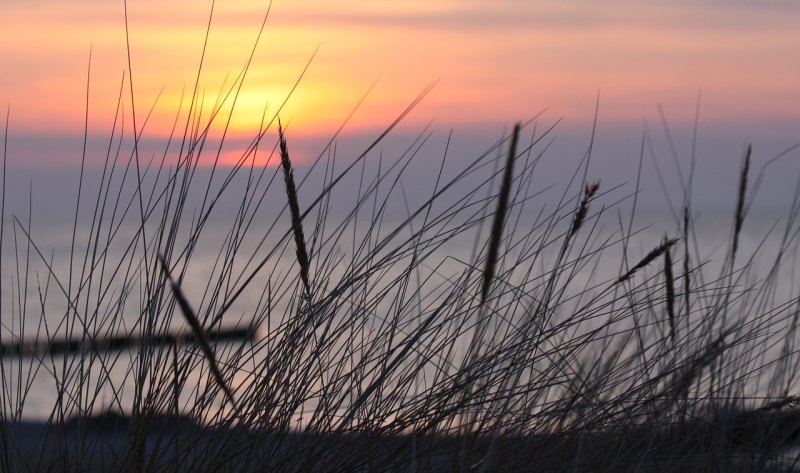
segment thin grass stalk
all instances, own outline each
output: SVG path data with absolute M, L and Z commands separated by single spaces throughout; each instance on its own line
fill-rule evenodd
M 484 271 L 481 295 L 481 305 L 485 304 L 495 273 L 505 218 L 507 212 L 513 175 L 513 165 L 516 154 L 517 144 L 521 126 L 518 122 L 514 128 L 511 140 L 510 148 L 505 167 L 501 187 L 499 193 L 497 208 L 494 217 L 490 239 L 486 264 Z
M 772 402 L 771 402 L 764 406 L 759 408 L 758 411 L 765 412 L 771 411 L 778 410 L 788 407 L 795 407 L 800 406 L 800 397 L 796 396 L 787 396 L 783 398 Z
M 733 238 L 731 253 L 731 265 L 732 267 L 738 250 L 739 242 L 739 238 L 744 219 L 744 212 L 748 179 L 752 148 L 752 146 L 748 145 L 743 166 L 740 175 L 736 209 L 735 220 L 735 224 Z
M 292 231 L 295 241 L 297 262 L 300 269 L 300 275 L 305 291 L 306 298 L 310 300 L 311 296 L 311 292 L 309 280 L 309 258 L 304 236 L 297 192 L 294 179 L 293 172 L 286 141 L 282 126 L 279 119 L 279 141 L 281 164 L 290 211 Z
M 665 238 L 660 245 L 652 250 L 633 267 L 624 274 L 618 278 L 616 282 L 619 283 L 626 281 L 639 270 L 647 266 L 657 258 L 661 256 L 680 239 L 676 238 Z
M 9 445 L 9 436 L 6 430 L 7 420 L 7 410 L 11 410 L 11 402 L 8 398 L 8 409 L 6 405 L 8 396 L 6 392 L 6 375 L 5 364 L 0 361 L 0 378 L 3 384 L 0 388 L 0 420 L 3 424 L 2 431 L 3 435 L 2 444 L 3 464 L 7 472 L 11 470 L 11 459 Z M 8 105 L 5 120 L 3 139 L 2 178 L 2 190 L 0 196 L 0 267 L 5 267 L 2 265 L 3 259 L 3 248 L 5 223 L 6 188 L 7 190 L 6 178 L 8 136 L 10 113 L 10 105 Z M 2 291 L 0 291 L 0 307 L 3 307 L 3 300 Z M 4 326 L 0 323 L 0 335 L 4 334 Z
M 589 203 L 596 193 L 599 188 L 599 182 L 593 182 L 595 183 L 585 185 L 584 192 L 584 196 L 574 216 L 573 222 L 569 234 L 569 238 L 572 238 L 579 230 L 583 224 L 588 213 Z
M 667 312 L 670 328 L 670 337 L 673 344 L 675 343 L 676 337 L 675 305 L 674 275 L 672 269 L 672 260 L 669 247 L 664 252 L 664 267 L 666 291 L 666 304 Z M 664 239 L 666 242 L 666 235 Z
M 688 325 L 690 310 L 690 296 L 691 290 L 690 267 L 689 240 L 689 235 L 690 211 L 688 205 L 685 205 L 683 211 L 683 233 L 684 249 L 683 272 L 683 290 L 685 313 L 688 327 Z
M 173 278 L 170 272 L 166 262 L 160 253 L 158 259 L 162 269 L 170 285 L 172 291 L 181 310 L 193 333 L 198 344 L 206 357 L 210 370 L 215 381 L 223 392 L 234 410 L 234 417 L 238 417 L 240 410 L 232 392 L 225 381 L 217 364 L 214 353 L 211 347 L 211 343 L 206 333 L 196 315 L 182 291 Z

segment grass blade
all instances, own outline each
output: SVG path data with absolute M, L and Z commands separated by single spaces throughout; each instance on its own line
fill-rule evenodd
M 494 217 L 487 259 L 483 277 L 483 281 L 481 295 L 481 305 L 485 304 L 489 292 L 496 268 L 497 259 L 505 218 L 507 211 L 513 175 L 513 168 L 520 128 L 520 124 L 516 124 L 513 131 L 509 153 L 507 158 L 496 211 Z
M 208 361 L 210 370 L 214 379 L 223 392 L 233 408 L 236 416 L 238 416 L 239 410 L 238 406 L 232 392 L 225 382 L 217 363 L 209 340 L 194 311 L 180 288 L 174 280 L 162 255 L 160 253 L 158 257 L 161 267 L 169 282 L 172 291 L 185 318 L 189 324 L 192 331 L 196 339 Z
M 731 261 L 732 265 L 738 249 L 739 238 L 743 223 L 744 217 L 744 206 L 746 198 L 746 190 L 747 186 L 750 163 L 752 149 L 751 145 L 748 145 L 742 170 L 740 176 L 736 211 L 735 220 L 735 224 L 731 254 Z
M 666 305 L 670 328 L 670 337 L 673 343 L 675 342 L 676 336 L 675 311 L 674 307 L 675 305 L 674 277 L 672 269 L 672 260 L 669 247 L 668 246 L 664 252 L 664 266 L 666 289 Z M 664 241 L 667 240 L 665 236 Z
M 279 119 L 279 140 L 281 163 L 290 210 L 292 231 L 295 240 L 297 261 L 300 268 L 300 277 L 305 289 L 306 297 L 310 300 L 311 293 L 309 279 L 309 258 L 306 246 L 299 206 L 298 197 L 294 180 L 293 171 L 283 130 Z
M 665 238 L 660 245 L 652 250 L 641 260 L 633 267 L 624 274 L 618 278 L 617 283 L 623 282 L 627 280 L 635 273 L 648 265 L 657 258 L 661 256 L 680 239 L 674 238 L 671 239 Z

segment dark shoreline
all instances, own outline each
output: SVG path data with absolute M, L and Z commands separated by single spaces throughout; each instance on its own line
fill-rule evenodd
M 425 433 L 389 435 L 366 431 L 335 434 L 330 433 L 243 428 L 229 425 L 203 426 L 184 416 L 156 415 L 141 419 L 144 436 L 134 435 L 135 423 L 131 417 L 114 413 L 73 420 L 61 425 L 24 421 L 3 423 L 1 470 L 7 471 L 289 471 L 410 471 L 412 464 L 415 471 L 688 471 L 764 471 L 777 472 L 800 471 L 798 465 L 781 462 L 784 452 L 800 446 L 800 408 L 779 411 L 760 410 L 670 423 L 591 430 L 567 430 L 558 434 L 506 435 L 454 435 Z

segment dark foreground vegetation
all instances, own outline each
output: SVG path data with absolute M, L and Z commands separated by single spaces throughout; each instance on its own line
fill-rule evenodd
M 322 432 L 277 431 L 238 427 L 219 428 L 200 426 L 190 418 L 156 415 L 149 418 L 142 467 L 147 471 L 550 471 L 558 472 L 577 471 L 686 471 L 794 471 L 796 457 L 791 448 L 796 446 L 800 416 L 797 412 L 766 412 L 760 411 L 708 417 L 659 426 L 626 426 L 592 432 L 572 429 L 552 434 L 510 434 L 459 436 L 444 434 L 403 434 L 358 431 L 334 435 Z M 16 467 L 21 471 L 108 471 L 135 463 L 127 444 L 132 419 L 114 414 L 76 419 L 58 428 L 27 422 L 16 424 L 14 432 L 22 441 L 16 444 L 20 454 Z
M 800 413 L 796 405 L 798 299 L 781 300 L 777 284 L 787 255 L 793 250 L 794 214 L 790 216 L 770 271 L 764 277 L 754 278 L 755 255 L 739 255 L 739 239 L 747 205 L 750 150 L 744 158 L 729 248 L 716 268 L 690 249 L 694 237 L 689 202 L 678 237 L 658 239 L 634 261 L 624 257 L 636 233 L 625 229 L 602 236 L 596 229 L 608 209 L 596 203 L 605 197 L 599 185 L 590 182 L 563 196 L 550 213 L 534 203 L 529 185 L 541 139 L 532 133 L 524 146 L 519 127 L 449 180 L 440 176 L 429 197 L 399 220 L 385 216 L 386 203 L 401 185 L 408 153 L 370 178 L 364 177 L 366 153 L 337 174 L 326 161 L 325 183 L 303 211 L 284 134 L 278 130 L 279 168 L 235 167 L 186 223 L 195 160 L 189 154 L 175 166 L 152 162 L 138 172 L 163 174 L 127 189 L 122 180 L 109 192 L 120 156 L 110 157 L 108 177 L 93 200 L 92 224 L 74 226 L 89 233 L 86 247 L 71 246 L 71 283 L 28 231 L 29 225 L 14 216 L 14 290 L 33 293 L 36 308 L 14 303 L 16 322 L 3 321 L 4 352 L 0 460 L 5 471 L 468 471 L 794 471 L 799 457 Z M 212 269 L 192 271 L 207 220 L 235 173 L 244 173 L 247 190 L 223 237 L 210 239 L 218 247 Z M 361 172 L 355 207 L 341 219 L 328 215 L 337 182 L 350 172 Z M 44 421 L 25 420 L 27 401 L 41 389 L 52 390 L 54 402 Z M 280 195 L 287 204 L 268 224 L 258 205 L 266 195 Z M 472 249 L 466 257 L 451 254 L 451 244 L 466 235 Z M 219 336 L 232 321 L 244 328 L 245 340 Z M 458 186 L 480 169 L 487 174 L 479 185 Z M 622 247 L 621 263 L 610 267 L 603 258 Z M 77 350 L 45 350 L 67 337 Z M 106 346 L 100 340 L 136 340 L 127 346 Z M 123 167 L 137 170 L 135 151 Z M 240 297 L 248 302 L 236 315 L 232 309 Z M 450 189 L 459 193 L 436 207 Z
M 591 149 L 553 198 L 533 178 L 548 148 L 551 131 L 527 122 L 465 162 L 443 152 L 431 187 L 410 196 L 405 187 L 421 179 L 407 171 L 416 157 L 426 152 L 427 130 L 405 148 L 383 154 L 378 147 L 398 122 L 394 122 L 357 156 L 338 157 L 333 141 L 301 175 L 295 177 L 290 145 L 276 117 L 266 120 L 237 165 L 204 170 L 200 163 L 216 163 L 222 148 L 210 146 L 211 122 L 226 120 L 220 103 L 209 117 L 196 90 L 179 114 L 171 144 L 158 154 L 140 150 L 141 122 L 124 125 L 122 99 L 97 182 L 80 177 L 69 248 L 58 253 L 41 244 L 33 214 L 6 208 L 4 188 L 0 235 L 3 278 L 1 343 L 19 348 L 2 359 L 0 471 L 532 471 L 792 471 L 798 469 L 797 343 L 800 302 L 790 284 L 797 255 L 797 197 L 764 247 L 745 253 L 741 233 L 762 172 L 751 166 L 751 150 L 744 152 L 726 251 L 714 261 L 700 252 L 688 177 L 670 234 L 646 242 L 634 223 L 638 185 L 622 194 L 593 181 L 588 173 Z M 260 328 L 247 342 L 215 339 L 208 335 L 234 325 Z M 78 349 L 68 354 L 23 347 L 27 339 L 47 346 L 57 340 L 77 340 Z M 121 350 L 101 350 L 96 340 L 132 337 L 137 341 Z M 191 333 L 191 344 L 165 343 L 165 333 Z M 277 167 L 255 166 L 254 155 L 270 155 Z M 30 407 L 40 393 L 49 392 L 52 405 Z M 233 103 L 246 68 L 225 98 Z

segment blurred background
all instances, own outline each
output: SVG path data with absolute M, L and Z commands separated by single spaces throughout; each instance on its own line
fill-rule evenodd
M 183 137 L 191 102 L 202 124 L 209 124 L 208 142 L 225 145 L 201 156 L 201 163 L 230 165 L 241 159 L 253 138 L 278 112 L 288 132 L 294 163 L 300 172 L 323 152 L 334 133 L 347 121 L 337 140 L 337 158 L 345 161 L 357 155 L 433 81 L 436 85 L 392 133 L 384 148 L 405 147 L 430 124 L 432 135 L 420 163 L 437 169 L 451 130 L 450 160 L 466 162 L 485 150 L 517 121 L 536 117 L 539 132 L 558 122 L 538 175 L 543 184 L 568 179 L 593 142 L 589 176 L 603 181 L 605 187 L 635 182 L 642 155 L 642 205 L 655 208 L 663 203 L 664 187 L 679 201 L 695 155 L 693 200 L 696 208 L 729 209 L 747 142 L 753 144 L 755 170 L 800 141 L 800 29 L 800 4 L 793 1 L 608 1 L 438 0 L 387 2 L 297 0 L 293 1 L 158 2 L 149 0 L 97 1 L 11 0 L 0 5 L 0 104 L 9 109 L 7 161 L 14 174 L 9 190 L 12 205 L 26 207 L 31 181 L 37 213 L 58 216 L 65 199 L 49 199 L 36 188 L 73 195 L 83 149 L 84 123 L 88 123 L 86 161 L 90 169 L 105 160 L 116 114 L 131 147 L 135 112 L 141 152 L 164 155 L 171 132 Z M 771 163 L 759 200 L 762 212 L 785 205 L 797 178 L 795 151 Z M 272 122 L 262 148 L 272 149 L 277 128 Z M 258 164 L 270 164 L 268 151 L 247 157 Z M 220 111 L 213 121 L 208 120 L 217 105 Z M 126 47 L 126 9 L 130 55 Z

